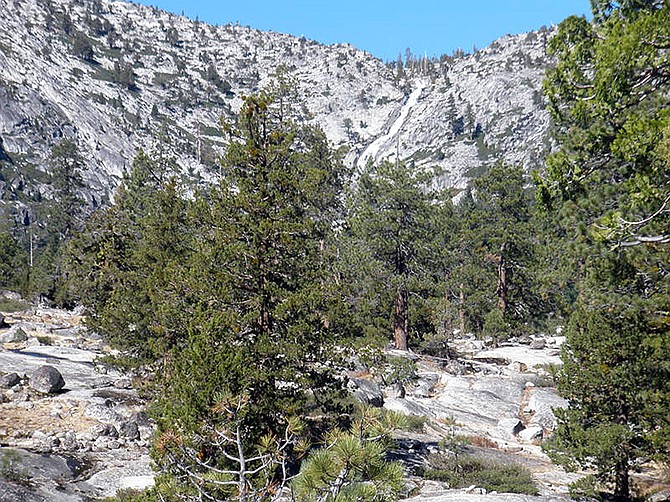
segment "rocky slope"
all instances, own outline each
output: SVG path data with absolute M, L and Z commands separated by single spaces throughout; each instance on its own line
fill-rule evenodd
M 6 319 L 0 329 L 0 500 L 55 500 L 71 502 L 113 495 L 120 488 L 140 488 L 151 484 L 152 478 L 147 450 L 153 428 L 143 412 L 144 403 L 133 387 L 142 384 L 142 379 L 131 380 L 101 362 L 106 347 L 96 336 L 83 328 L 79 313 L 31 307 L 26 310 L 1 314 Z M 546 364 L 557 362 L 555 338 L 536 350 L 520 343 L 506 348 L 507 352 L 487 351 L 480 341 L 465 339 L 452 342 L 461 355 L 446 365 L 439 360 L 427 358 L 415 359 L 420 379 L 407 387 L 403 397 L 379 386 L 369 377 L 352 378 L 352 385 L 361 387 L 381 406 L 407 414 L 425 417 L 426 424 L 422 432 L 402 432 L 398 434 L 396 455 L 406 464 L 409 486 L 421 495 L 416 500 L 465 500 L 471 495 L 481 495 L 482 490 L 450 490 L 444 484 L 427 481 L 411 473 L 441 441 L 456 437 L 478 438 L 487 446 L 474 453 L 501 461 L 519 463 L 531 469 L 543 497 L 532 499 L 541 502 L 559 500 L 570 477 L 549 463 L 538 446 L 543 433 L 551 431 L 554 421 L 551 407 L 563 404 L 550 387 L 533 385 L 544 381 L 541 375 Z M 64 387 L 50 393 L 37 385 L 37 370 L 46 365 L 54 368 L 64 378 Z M 491 500 L 527 500 L 517 495 L 495 498 Z M 390 355 L 413 357 L 404 352 Z
M 382 386 L 374 369 L 363 366 L 350 375 L 350 387 L 358 398 L 384 408 L 423 419 L 421 430 L 397 431 L 392 455 L 403 463 L 410 500 L 418 502 L 484 501 L 497 502 L 567 502 L 567 485 L 579 478 L 579 474 L 567 473 L 550 462 L 540 445 L 553 432 L 556 422 L 553 409 L 567 405 L 556 393 L 547 369 L 561 362 L 558 356 L 563 338 L 556 335 L 520 338 L 497 348 L 488 348 L 483 341 L 465 337 L 449 341 L 449 358 L 418 356 L 411 353 L 391 351 L 386 356 L 412 359 L 418 378 L 403 385 Z M 125 488 L 141 489 L 154 483 L 148 451 L 154 429 L 144 410 L 145 402 L 138 393 L 146 376 L 130 378 L 104 364 L 105 344 L 82 326 L 80 313 L 25 305 L 25 310 L 0 313 L 0 502 L 78 502 L 108 497 Z M 426 480 L 420 473 L 434 452 L 454 451 L 503 464 L 519 464 L 530 471 L 539 496 L 488 493 L 478 485 L 456 490 L 443 483 Z M 670 489 L 657 465 L 648 463 L 635 476 L 636 486 L 649 493 Z M 38 368 L 53 367 L 64 379 L 64 387 L 48 393 L 37 381 Z
M 501 159 L 533 168 L 550 146 L 546 134 L 551 123 L 542 106 L 541 80 L 548 63 L 544 48 L 551 31 L 546 30 L 503 38 L 472 55 L 407 61 L 403 68 L 385 63 L 349 45 L 324 46 L 306 39 L 234 25 L 213 26 L 143 6 L 111 0 L 0 0 L 0 201 L 29 201 L 49 195 L 48 157 L 52 147 L 64 138 L 72 138 L 86 161 L 87 195 L 94 204 L 107 197 L 140 148 L 159 151 L 176 156 L 186 172 L 206 173 L 216 169 L 217 155 L 225 141 L 219 127 L 219 117 L 231 117 L 240 106 L 242 97 L 266 85 L 280 64 L 297 84 L 297 97 L 312 120 L 323 128 L 334 147 L 345 147 L 348 164 L 363 166 L 369 157 L 375 161 L 399 155 L 419 166 L 440 166 L 444 185 L 461 187 L 486 164 Z

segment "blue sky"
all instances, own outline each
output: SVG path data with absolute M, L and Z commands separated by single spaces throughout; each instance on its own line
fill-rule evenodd
M 416 55 L 438 56 L 443 53 L 450 54 L 458 47 L 470 52 L 473 46 L 484 47 L 500 36 L 519 33 L 558 23 L 571 14 L 590 15 L 589 0 L 416 0 L 410 1 L 388 0 L 139 0 L 143 4 L 153 5 L 165 10 L 215 24 L 239 23 L 263 30 L 270 30 L 302 36 L 327 44 L 345 42 L 367 51 L 384 60 L 393 60 L 408 47 Z

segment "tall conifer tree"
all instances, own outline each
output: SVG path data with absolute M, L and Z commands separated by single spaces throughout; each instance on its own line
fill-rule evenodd
M 549 48 L 558 58 L 558 65 L 548 73 L 545 87 L 556 124 L 560 149 L 547 160 L 548 172 L 539 194 L 544 203 L 559 209 L 567 238 L 571 240 L 578 292 L 576 307 L 570 320 L 558 387 L 569 403 L 569 408 L 558 413 L 559 423 L 552 454 L 564 462 L 595 468 L 600 479 L 609 482 L 617 500 L 631 500 L 630 474 L 644 458 L 667 459 L 670 430 L 670 368 L 667 361 L 670 348 L 670 206 L 670 113 L 670 58 L 670 7 L 667 2 L 653 1 L 607 2 L 593 1 L 595 24 L 573 16 L 562 23 Z

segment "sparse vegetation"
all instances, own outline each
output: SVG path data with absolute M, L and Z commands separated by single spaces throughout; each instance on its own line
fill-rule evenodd
M 21 466 L 21 456 L 19 452 L 11 449 L 4 449 L 0 449 L 0 477 L 8 481 L 21 484 L 25 484 L 29 483 L 29 477 L 25 474 L 24 470 Z
M 425 478 L 447 483 L 450 488 L 465 488 L 473 485 L 491 491 L 537 495 L 538 491 L 528 470 L 519 465 L 507 463 L 502 463 L 481 459 L 471 455 L 464 455 L 454 456 L 443 454 L 433 454 L 428 458 L 430 467 L 425 470 L 423 474 Z
M 404 424 L 400 428 L 407 431 L 420 433 L 424 432 L 426 424 L 430 421 L 428 418 L 422 415 L 407 415 L 404 419 Z
M 19 300 L 11 299 L 1 296 L 0 297 L 0 312 L 8 313 L 25 311 L 31 307 L 30 303 L 24 300 Z

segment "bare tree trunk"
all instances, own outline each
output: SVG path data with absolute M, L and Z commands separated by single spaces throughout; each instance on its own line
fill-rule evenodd
M 619 461 L 616 463 L 614 498 L 620 502 L 627 502 L 631 500 L 630 493 L 629 467 L 627 458 Z
M 460 335 L 461 337 L 465 335 L 465 302 L 464 283 L 462 282 L 460 283 L 459 300 L 459 323 Z
M 405 351 L 409 349 L 407 343 L 409 321 L 408 316 L 407 292 L 403 286 L 399 285 L 397 288 L 395 304 L 395 308 L 393 326 L 395 345 L 396 349 Z
M 503 318 L 505 317 L 508 306 L 508 295 L 507 272 L 507 265 L 505 257 L 506 246 L 504 243 L 501 247 L 498 265 L 498 282 L 496 292 L 498 296 L 498 308 Z

